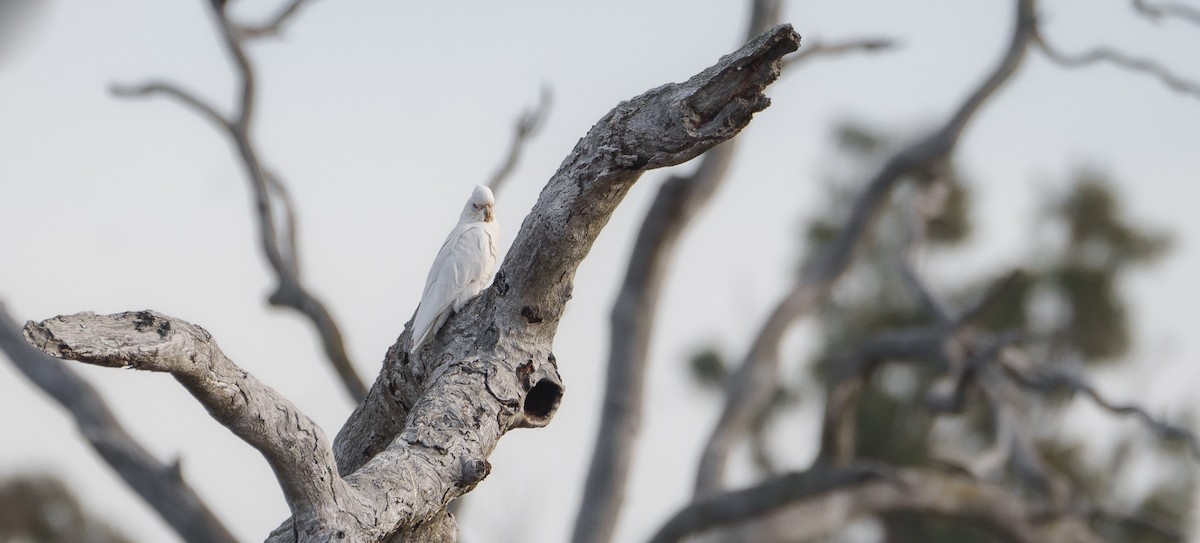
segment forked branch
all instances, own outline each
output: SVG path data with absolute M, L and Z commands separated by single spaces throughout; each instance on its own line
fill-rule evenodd
M 1167 17 L 1174 17 L 1195 24 L 1200 25 L 1200 9 L 1182 3 L 1174 2 L 1158 2 L 1150 3 L 1145 0 L 1133 0 L 1133 4 L 1135 9 L 1151 18 L 1156 19 Z
M 726 385 L 724 409 L 702 452 L 694 489 L 696 497 L 720 490 L 730 450 L 746 432 L 754 418 L 769 402 L 779 371 L 779 344 L 794 322 L 811 311 L 848 267 L 862 240 L 882 208 L 892 188 L 914 170 L 948 156 L 954 149 L 962 132 L 978 110 L 1016 71 L 1024 57 L 1034 29 L 1034 0 L 1017 0 L 1013 29 L 1006 53 L 992 72 L 957 109 L 944 124 L 891 157 L 868 183 L 836 237 L 825 246 L 771 313 Z
M 733 137 L 769 102 L 762 91 L 779 76 L 781 57 L 797 48 L 800 37 L 787 25 L 773 28 L 684 83 L 664 85 L 617 106 L 584 137 L 551 180 L 521 228 L 492 286 L 453 316 L 419 359 L 408 358 L 411 329 L 406 329 L 385 360 L 379 381 L 340 433 L 337 456 L 319 428 L 281 396 L 230 362 L 202 328 L 149 311 L 103 316 L 84 313 L 26 325 L 26 339 L 50 355 L 101 365 L 171 373 L 224 425 L 263 454 L 278 477 L 294 516 L 271 535 L 269 541 L 453 541 L 455 524 L 445 512 L 449 502 L 470 490 L 491 471 L 487 459 L 502 435 L 512 428 L 545 426 L 554 417 L 564 389 L 550 345 L 573 286 L 573 275 L 622 197 L 645 170 L 682 163 Z M 257 181 L 267 183 L 259 167 Z
M 1073 54 L 1062 51 L 1045 40 L 1039 29 L 1035 34 L 1035 40 L 1039 49 L 1043 51 L 1050 60 L 1058 65 L 1070 68 L 1086 67 L 1094 64 L 1107 63 L 1130 72 L 1149 74 L 1174 91 L 1200 98 L 1200 82 L 1192 81 L 1177 75 L 1161 64 L 1148 59 L 1134 57 L 1108 47 L 1101 46 L 1081 53 Z
M 306 4 L 306 0 L 291 0 L 270 20 L 258 26 L 242 26 L 228 16 L 223 2 L 215 2 L 213 7 L 220 36 L 235 65 L 239 82 L 237 109 L 231 116 L 223 115 L 205 101 L 171 83 L 154 82 L 138 85 L 113 85 L 112 94 L 122 97 L 144 97 L 160 95 L 175 99 L 196 112 L 225 132 L 236 148 L 251 186 L 262 252 L 277 277 L 277 287 L 268 297 L 269 304 L 293 309 L 305 315 L 315 327 L 328 360 L 336 372 L 348 394 L 357 402 L 366 395 L 366 385 L 349 359 L 340 328 L 323 302 L 310 292 L 301 278 L 296 235 L 296 213 L 285 186 L 277 174 L 266 169 L 250 136 L 256 100 L 256 74 L 245 48 L 245 41 L 255 38 L 277 35 L 284 24 Z

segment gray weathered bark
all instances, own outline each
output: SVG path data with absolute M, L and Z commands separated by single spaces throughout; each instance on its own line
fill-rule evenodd
M 96 389 L 62 362 L 29 345 L 22 337 L 21 328 L 9 315 L 4 304 L 0 301 L 0 349 L 29 380 L 62 405 L 75 420 L 80 433 L 103 460 L 174 529 L 181 539 L 189 543 L 235 543 L 236 539 L 183 479 L 178 466 L 159 461 L 126 431 Z
M 746 431 L 756 415 L 769 402 L 778 373 L 780 341 L 795 321 L 810 312 L 847 268 L 894 186 L 913 171 L 947 157 L 953 150 L 966 125 L 980 108 L 1016 71 L 1024 57 L 1034 30 L 1034 0 L 1017 0 L 1013 33 L 1006 52 L 999 64 L 943 125 L 892 156 L 866 185 L 851 214 L 834 239 L 825 246 L 787 294 L 773 310 L 738 367 L 727 382 L 724 409 L 702 452 L 694 490 L 695 496 L 703 496 L 721 489 L 729 452 Z
M 498 198 L 501 188 L 506 184 L 515 169 L 527 141 L 539 131 L 548 116 L 553 99 L 553 94 L 549 86 L 543 86 L 540 93 L 538 103 L 533 107 L 522 111 L 514 125 L 513 137 L 510 143 L 505 158 L 489 178 L 486 185 Z
M 99 316 L 87 313 L 26 324 L 26 337 L 49 354 L 95 364 L 171 372 L 220 422 L 264 454 L 279 480 L 294 516 L 272 534 L 269 541 L 371 541 L 394 540 L 454 541 L 454 521 L 444 512 L 448 503 L 473 488 L 490 470 L 487 458 L 502 435 L 512 428 L 545 426 L 552 419 L 564 390 L 550 346 L 571 293 L 574 273 L 621 199 L 645 170 L 683 163 L 737 134 L 757 112 L 770 105 L 762 90 L 778 77 L 781 58 L 798 47 L 799 37 L 786 25 L 771 29 L 686 82 L 661 86 L 618 106 L 589 131 L 551 179 L 522 226 L 492 286 L 457 313 L 415 357 L 407 355 L 412 333 L 407 327 L 386 357 L 380 377 L 330 447 L 321 430 L 286 400 L 226 359 L 206 332 L 196 326 L 152 312 Z
M 611 311 L 609 352 L 603 402 L 593 451 L 572 537 L 574 543 L 606 543 L 612 540 L 623 501 L 642 415 L 643 393 L 650 339 L 653 333 L 660 288 L 675 246 L 682 232 L 711 198 L 725 178 L 734 154 L 736 141 L 729 141 L 706 152 L 694 172 L 686 176 L 672 176 L 662 184 L 644 219 L 635 242 L 624 279 Z M 752 0 L 747 40 L 778 23 L 781 0 Z
M 512 321 L 496 329 L 541 342 L 552 336 L 572 287 L 573 272 L 627 189 L 645 170 L 682 162 L 733 136 L 754 114 L 770 102 L 760 94 L 763 87 L 778 76 L 778 58 L 797 47 L 798 38 L 786 27 L 777 27 L 685 83 L 663 86 L 622 104 L 603 118 L 579 143 L 548 184 L 514 241 L 492 287 L 480 296 L 490 304 L 501 300 Z M 384 368 L 369 394 L 334 440 L 342 472 L 350 472 L 391 442 L 421 391 L 420 384 L 432 368 L 426 356 L 411 360 L 404 355 L 409 339 L 406 331 L 385 357 Z M 484 304 L 472 304 L 448 323 L 447 338 L 470 328 L 457 323 L 481 319 L 477 314 Z

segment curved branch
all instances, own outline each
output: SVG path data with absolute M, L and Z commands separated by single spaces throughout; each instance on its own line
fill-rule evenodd
M 110 91 L 114 96 L 123 97 L 145 97 L 157 94 L 161 94 L 177 100 L 202 115 L 206 119 L 220 127 L 227 129 L 231 128 L 229 121 L 210 105 L 186 91 L 170 83 L 162 82 L 151 82 L 138 85 L 121 85 L 115 84 L 110 86 Z
M 280 244 L 280 252 L 283 262 L 292 275 L 298 277 L 300 273 L 297 237 L 298 223 L 296 217 L 295 206 L 287 187 L 279 180 L 277 176 L 269 171 L 264 171 L 263 176 L 268 192 L 268 197 L 273 195 L 281 207 L 283 216 L 281 226 L 283 230 L 282 242 Z
M 889 38 L 863 38 L 827 43 L 819 41 L 811 41 L 795 54 L 785 59 L 785 67 L 817 57 L 832 57 L 860 52 L 867 53 L 879 52 L 896 46 L 897 42 Z
M 1083 394 L 1099 407 L 1115 415 L 1134 417 L 1162 439 L 1170 441 L 1183 442 L 1194 459 L 1200 461 L 1200 441 L 1192 431 L 1182 426 L 1172 424 L 1159 420 L 1143 408 L 1135 404 L 1123 404 L 1114 402 L 1106 398 L 1083 378 L 1066 372 L 1045 367 L 1034 369 L 1021 368 L 1016 364 L 1006 361 L 1003 365 L 1006 374 L 1013 378 L 1015 382 L 1030 390 L 1046 395 L 1064 392 Z
M 22 337 L 21 328 L 9 315 L 4 305 L 0 301 L 0 349 L 28 379 L 59 403 L 75 420 L 80 433 L 113 470 L 188 543 L 236 543 L 236 539 L 181 476 L 176 465 L 163 464 L 133 438 L 121 425 L 97 390 L 63 363 L 30 346 Z
M 713 541 L 769 541 L 803 542 L 828 537 L 855 519 L 890 512 L 904 512 L 951 517 L 976 524 L 1009 541 L 1017 543 L 1098 543 L 1102 540 L 1088 529 L 1086 519 L 1068 515 L 1051 515 L 1022 496 L 995 485 L 964 476 L 947 474 L 921 468 L 898 468 L 894 474 L 870 468 L 853 467 L 833 472 L 815 471 L 779 476 L 747 489 L 717 494 L 693 503 L 676 513 L 650 541 L 654 543 L 671 543 L 706 529 L 706 539 Z
M 1169 16 L 1179 18 L 1185 21 L 1195 24 L 1200 25 L 1200 10 L 1185 4 L 1174 2 L 1160 2 L 1152 5 L 1143 0 L 1133 0 L 1134 7 L 1140 12 L 1152 18 L 1157 19 Z
M 367 387 L 349 359 L 340 329 L 324 304 L 305 287 L 299 275 L 298 250 L 295 244 L 294 213 L 279 177 L 268 173 L 263 166 L 252 142 L 250 133 L 256 94 L 255 73 L 236 28 L 221 8 L 215 8 L 218 24 L 227 49 L 234 61 L 240 78 L 240 108 L 228 130 L 241 156 L 255 199 L 262 250 L 277 277 L 278 283 L 276 289 L 267 299 L 272 305 L 292 308 L 304 314 L 315 325 L 327 358 L 340 378 L 344 388 L 355 402 L 366 396 Z M 281 238 L 276 229 L 277 206 L 271 197 L 273 184 L 284 208 L 286 226 L 291 224 L 285 237 Z M 295 12 L 301 2 L 296 2 L 276 19 L 278 24 Z
M 1035 42 L 1051 61 L 1064 67 L 1073 68 L 1083 67 L 1102 62 L 1107 62 L 1125 70 L 1152 75 L 1172 90 L 1196 97 L 1200 97 L 1200 83 L 1177 76 L 1165 67 L 1151 60 L 1133 57 L 1107 47 L 1098 47 L 1085 52 L 1072 55 L 1049 44 L 1039 32 L 1035 32 Z
M 301 8 L 308 4 L 308 0 L 291 0 L 267 21 L 256 25 L 235 25 L 237 36 L 243 40 L 248 40 L 269 37 L 276 37 L 280 35 L 283 26 L 295 16 Z
M 336 470 L 328 442 L 321 430 L 285 398 L 237 366 L 222 353 L 205 329 L 152 311 L 140 311 L 108 315 L 85 313 L 57 317 L 36 323 L 29 321 L 24 328 L 25 339 L 48 355 L 99 366 L 170 373 L 204 406 L 215 419 L 262 453 L 277 475 L 289 504 L 314 502 L 325 490 L 323 482 L 336 477 Z
M 809 313 L 848 267 L 857 249 L 883 205 L 892 187 L 912 171 L 949 155 L 956 145 L 960 135 L 979 108 L 1016 72 L 1024 57 L 1034 29 L 1034 0 L 1017 0 L 1013 32 L 1006 52 L 998 65 L 941 127 L 891 157 L 868 183 L 846 222 L 835 237 L 803 272 L 797 282 L 773 310 L 738 367 L 727 382 L 725 405 L 721 416 L 702 452 L 695 485 L 695 495 L 701 496 L 720 489 L 729 452 L 745 433 L 755 414 L 768 404 L 779 369 L 779 345 L 785 333 L 797 319 Z
M 522 112 L 514 126 L 514 134 L 505 158 L 486 184 L 496 195 L 507 181 L 519 160 L 527 140 L 538 132 L 548 116 L 553 99 L 553 94 L 549 86 L 542 86 L 537 105 Z
M 679 237 L 724 181 L 735 152 L 735 139 L 704 152 L 697 167 L 690 175 L 669 177 L 660 187 L 640 227 L 621 288 L 616 297 L 610 315 L 611 329 L 603 406 L 587 476 L 573 531 L 572 541 L 579 543 L 606 543 L 612 539 L 620 513 L 642 416 L 643 393 L 650 340 L 653 333 L 660 288 Z M 780 1 L 775 0 L 752 0 L 747 38 L 752 38 L 779 22 Z
M 327 359 L 333 367 L 346 391 L 355 402 L 361 400 L 367 393 L 366 385 L 349 358 L 340 328 L 323 302 L 310 292 L 301 280 L 296 235 L 295 210 L 284 184 L 277 175 L 265 169 L 252 142 L 251 132 L 256 94 L 255 72 L 244 48 L 243 39 L 275 34 L 283 23 L 297 12 L 305 0 L 293 0 L 273 20 L 257 30 L 241 27 L 229 19 L 222 2 L 214 2 L 213 8 L 222 40 L 237 69 L 239 92 L 238 111 L 230 118 L 226 118 L 199 99 L 171 84 L 155 82 L 138 86 L 113 86 L 113 93 L 119 96 L 145 96 L 157 93 L 169 95 L 201 113 L 205 118 L 224 130 L 235 145 L 250 183 L 258 226 L 260 247 L 277 279 L 276 288 L 267 301 L 274 306 L 291 308 L 305 315 L 315 327 Z M 284 230 L 282 237 L 278 231 L 281 226 Z

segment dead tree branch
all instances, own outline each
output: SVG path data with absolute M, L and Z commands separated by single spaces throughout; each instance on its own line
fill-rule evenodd
M 541 128 L 549 114 L 553 99 L 553 94 L 549 86 L 543 86 L 540 93 L 538 103 L 533 107 L 522 112 L 514 124 L 514 133 L 505 159 L 492 175 L 486 185 L 496 194 L 499 194 L 500 189 L 506 184 L 517 164 L 528 139 L 534 136 Z
M 730 141 L 705 153 L 698 168 L 689 176 L 672 176 L 662 184 L 639 230 L 623 283 L 614 303 L 610 317 L 611 332 L 605 394 L 592 456 L 572 540 L 576 542 L 610 542 L 618 518 L 642 416 L 647 356 L 656 318 L 657 301 L 673 250 L 681 234 L 711 197 L 724 178 L 733 155 L 734 142 Z
M 1175 17 L 1194 24 L 1200 25 L 1200 9 L 1185 4 L 1174 2 L 1161 2 L 1153 4 L 1149 4 L 1144 0 L 1133 0 L 1133 5 L 1138 11 L 1151 18 L 1156 20 L 1167 17 Z
M 692 534 L 703 535 L 705 541 L 773 541 L 795 543 L 817 540 L 832 535 L 855 519 L 891 512 L 903 512 L 950 517 L 973 523 L 1009 541 L 1020 543 L 1098 543 L 1102 540 L 1088 529 L 1085 517 L 1066 514 L 1049 514 L 1024 496 L 973 478 L 918 468 L 899 468 L 894 473 L 876 468 L 851 467 L 831 472 L 823 470 L 783 475 L 743 490 L 719 493 L 692 503 L 678 512 L 650 541 L 654 543 L 669 543 L 679 541 Z
M 571 290 L 573 273 L 597 234 L 627 190 L 643 171 L 684 161 L 732 137 L 750 120 L 750 116 L 769 104 L 760 92 L 779 75 L 779 59 L 798 46 L 798 37 L 786 26 L 779 26 L 753 40 L 741 49 L 687 82 L 658 88 L 617 107 L 585 136 L 546 187 L 530 215 L 526 219 L 492 287 L 445 325 L 451 331 L 435 340 L 434 348 L 453 352 L 471 352 L 476 342 L 493 351 L 507 354 L 482 357 L 500 366 L 486 373 L 490 390 L 498 389 L 492 378 L 503 384 L 524 373 L 542 371 L 556 380 L 545 379 L 553 405 L 529 405 L 529 400 L 539 398 L 527 377 L 506 387 L 514 390 L 502 413 L 523 405 L 524 425 L 545 424 L 561 392 L 549 344 Z M 460 370 L 454 364 L 444 371 L 445 357 L 431 361 L 410 359 L 404 354 L 411 339 L 407 330 L 389 352 L 379 380 L 334 442 L 343 473 L 355 470 L 394 439 L 394 434 L 425 397 L 438 396 L 436 391 L 422 389 L 426 376 L 437 370 L 444 376 Z M 530 391 L 528 399 L 517 401 L 522 390 Z M 513 368 L 514 361 L 531 361 Z M 443 344 L 441 338 L 455 338 Z
M 101 458 L 172 527 L 181 539 L 189 543 L 235 543 L 236 539 L 183 479 L 176 466 L 159 461 L 126 431 L 97 390 L 63 363 L 30 346 L 22 337 L 21 328 L 9 315 L 4 305 L 0 301 L 0 349 L 28 379 L 60 404 L 74 418 L 81 434 Z
M 188 92 L 170 83 L 164 82 L 152 82 L 139 85 L 112 85 L 109 90 L 114 96 L 123 97 L 143 97 L 158 94 L 165 95 L 178 101 L 200 114 L 206 119 L 225 129 L 231 129 L 227 120 L 210 105 Z
M 285 399 L 230 362 L 201 328 L 149 311 L 108 316 L 85 313 L 26 325 L 26 339 L 49 354 L 101 365 L 171 372 L 220 422 L 264 454 L 279 480 L 294 516 L 270 536 L 269 541 L 453 541 L 457 531 L 445 508 L 452 500 L 470 491 L 490 470 L 487 458 L 502 435 L 513 428 L 545 426 L 553 418 L 564 390 L 550 346 L 572 289 L 575 271 L 626 192 L 645 170 L 682 163 L 733 137 L 770 103 L 762 91 L 778 77 L 782 56 L 798 48 L 799 36 L 787 25 L 771 29 L 686 82 L 661 86 L 617 106 L 587 133 L 548 184 L 522 226 L 492 286 L 453 316 L 420 358 L 410 359 L 411 322 L 389 353 L 378 381 L 338 436 L 337 455 L 320 430 Z
M 809 313 L 848 267 L 853 256 L 894 186 L 912 171 L 948 156 L 953 150 L 962 132 L 978 110 L 1016 71 L 1024 57 L 1034 29 L 1034 0 L 1017 0 L 1012 35 L 1006 52 L 998 65 L 941 127 L 892 156 L 869 182 L 837 236 L 822 249 L 811 265 L 804 270 L 797 282 L 773 310 L 738 367 L 727 382 L 723 412 L 702 452 L 695 485 L 695 496 L 703 496 L 721 488 L 729 451 L 744 434 L 756 415 L 769 401 L 779 369 L 779 345 L 785 333 L 797 319 Z
M 234 62 L 239 80 L 239 97 L 237 109 L 233 115 L 226 117 L 202 100 L 170 83 L 156 82 L 131 86 L 121 85 L 112 87 L 114 95 L 125 97 L 141 97 L 159 94 L 175 99 L 196 111 L 223 130 L 233 142 L 239 154 L 253 193 L 261 249 L 277 278 L 277 286 L 267 301 L 274 306 L 291 308 L 305 315 L 315 326 L 326 356 L 351 398 L 357 401 L 365 396 L 367 387 L 349 359 L 340 329 L 324 303 L 312 294 L 303 283 L 300 274 L 295 224 L 295 211 L 279 176 L 267 171 L 250 136 L 256 96 L 256 79 L 254 70 L 244 46 L 246 39 L 276 34 L 284 23 L 295 15 L 306 0 L 292 0 L 276 17 L 263 25 L 249 29 L 240 26 L 229 18 L 221 2 L 214 5 L 218 28 L 224 45 Z M 282 236 L 279 232 L 280 224 L 285 230 Z
M 307 0 L 289 0 L 289 2 L 267 21 L 256 25 L 235 25 L 238 37 L 244 40 L 256 39 L 266 37 L 275 37 L 279 36 L 284 25 L 293 18 L 301 8 L 311 3 Z
M 868 53 L 879 52 L 894 47 L 897 42 L 888 38 L 865 38 L 827 43 L 815 40 L 809 42 L 799 51 L 785 60 L 785 68 L 793 64 L 804 62 L 816 57 L 832 57 L 861 52 Z
M 605 390 L 599 424 L 581 502 L 577 512 L 572 539 L 576 543 L 606 543 L 611 541 L 618 521 L 642 418 L 647 357 L 656 319 L 660 290 L 676 245 L 682 233 L 710 200 L 724 180 L 734 155 L 736 140 L 731 140 L 704 153 L 697 168 L 691 174 L 671 176 L 661 185 L 641 225 L 622 284 L 610 313 L 610 338 Z M 780 0 L 755 0 L 750 3 L 752 12 L 746 34 L 750 40 L 779 22 Z
M 1035 42 L 1039 49 L 1044 52 L 1049 60 L 1061 66 L 1072 68 L 1084 67 L 1094 64 L 1107 62 L 1119 68 L 1137 73 L 1150 74 L 1172 90 L 1195 97 L 1200 97 L 1200 83 L 1180 77 L 1162 65 L 1151 60 L 1133 57 L 1110 48 L 1101 46 L 1078 54 L 1069 54 L 1049 44 L 1041 34 L 1040 30 L 1036 30 L 1034 36 Z
M 1032 363 L 1027 358 L 1021 363 L 1014 362 L 1012 357 L 1015 353 L 1010 352 L 1008 357 L 1002 360 L 1003 369 L 1015 382 L 1025 388 L 1043 395 L 1048 395 L 1064 392 L 1084 395 L 1100 408 L 1115 415 L 1134 417 L 1163 440 L 1183 443 L 1194 458 L 1200 462 L 1200 441 L 1192 431 L 1182 426 L 1168 423 L 1160 420 L 1138 405 L 1117 403 L 1108 399 L 1083 378 L 1064 371 L 1043 367 L 1031 367 Z
M 321 430 L 286 399 L 231 362 L 219 349 L 208 332 L 197 326 L 150 311 L 142 311 L 110 315 L 87 313 L 59 317 L 25 325 L 24 336 L 29 343 L 50 356 L 101 366 L 171 373 L 208 411 L 212 417 L 262 453 L 276 474 L 293 514 L 306 517 L 337 513 L 337 502 L 349 499 L 349 489 L 340 483 L 328 441 Z

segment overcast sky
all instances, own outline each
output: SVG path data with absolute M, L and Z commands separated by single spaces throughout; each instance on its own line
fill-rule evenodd
M 665 82 L 683 80 L 739 46 L 747 10 L 743 1 L 692 0 L 581 2 L 402 2 L 315 0 L 278 39 L 251 47 L 262 84 L 255 135 L 265 161 L 284 178 L 297 202 L 305 277 L 340 321 L 356 366 L 371 377 L 417 303 L 429 264 L 474 184 L 484 181 L 503 155 L 515 116 L 548 84 L 556 93 L 550 118 L 497 202 L 505 248 L 548 177 L 588 128 L 617 103 Z M 112 312 L 150 308 L 206 326 L 233 360 L 287 396 L 333 436 L 352 408 L 318 350 L 308 323 L 263 301 L 273 284 L 256 244 L 247 185 L 228 141 L 196 115 L 167 100 L 117 100 L 107 94 L 109 84 L 159 78 L 176 81 L 228 111 L 235 83 L 203 0 L 47 1 L 0 44 L 0 295 L 18 321 L 81 311 Z M 639 457 L 617 541 L 640 541 L 687 498 L 699 448 L 719 406 L 688 383 L 682 362 L 702 342 L 739 354 L 791 278 L 804 217 L 820 210 L 834 122 L 851 117 L 906 135 L 940 121 L 999 58 L 1011 27 L 1011 0 L 792 2 L 784 14 L 806 41 L 890 36 L 902 46 L 892 53 L 814 61 L 787 73 L 767 91 L 774 103 L 745 130 L 730 181 L 683 240 L 664 289 Z M 1142 398 L 1156 413 L 1178 416 L 1194 408 L 1200 350 L 1193 305 L 1200 299 L 1200 217 L 1193 211 L 1200 192 L 1200 100 L 1170 91 L 1153 78 L 1102 67 L 1066 71 L 1033 54 L 1000 95 L 986 105 L 961 141 L 959 158 L 976 190 L 979 222 L 970 254 L 935 272 L 951 281 L 960 271 L 1021 262 L 1040 207 L 1085 163 L 1116 178 L 1131 214 L 1174 233 L 1172 256 L 1130 282 L 1139 337 L 1129 371 L 1097 378 L 1114 398 Z M 553 425 L 507 434 L 492 457 L 493 473 L 471 495 L 464 525 L 472 541 L 561 542 L 568 536 L 591 449 L 605 357 L 608 309 L 640 218 L 666 172 L 653 172 L 631 191 L 583 265 L 555 347 L 568 392 Z M 288 514 L 279 490 L 262 457 L 217 424 L 168 376 L 74 366 L 102 391 L 127 427 L 162 459 L 181 456 L 184 475 L 239 537 L 259 541 Z M 89 508 L 141 541 L 170 541 L 172 532 L 80 441 L 70 420 L 8 364 L 0 364 L 0 475 L 42 470 L 68 477 Z M 1200 28 L 1175 21 L 1148 23 L 1119 0 L 1062 0 L 1043 4 L 1048 39 L 1071 51 L 1102 43 L 1156 59 L 1192 80 L 1200 79 Z M 816 435 L 811 413 L 799 416 L 775 445 L 791 467 L 810 460 Z M 240 0 L 233 11 L 250 19 L 271 11 L 277 2 Z M 1084 413 L 1082 433 L 1110 434 L 1113 422 Z M 802 327 L 788 343 L 789 360 L 800 361 L 808 343 Z

